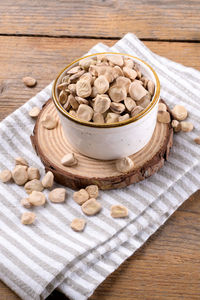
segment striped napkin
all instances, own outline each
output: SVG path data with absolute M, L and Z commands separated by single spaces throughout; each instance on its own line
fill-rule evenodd
M 99 215 L 91 218 L 84 216 L 87 220 L 87 227 L 83 233 L 76 233 L 71 230 L 69 225 L 73 218 L 82 216 L 80 209 L 72 199 L 73 190 L 66 188 L 68 196 L 65 204 L 58 204 L 48 203 L 45 208 L 34 208 L 38 219 L 33 226 L 25 226 L 20 223 L 20 215 L 25 209 L 20 206 L 20 199 L 26 196 L 23 188 L 10 183 L 0 185 L 0 278 L 23 299 L 45 299 L 56 287 L 71 299 L 81 300 L 88 298 L 99 284 L 125 260 L 137 250 L 169 217 L 187 198 L 199 188 L 200 180 L 198 175 L 200 147 L 192 141 L 200 132 L 198 121 L 200 116 L 199 107 L 200 99 L 198 87 L 200 80 L 200 72 L 183 66 L 153 53 L 141 42 L 134 35 L 129 33 L 111 48 L 99 43 L 89 53 L 112 51 L 132 54 L 148 62 L 157 71 L 161 84 L 161 96 L 171 107 L 176 103 L 183 104 L 189 112 L 189 117 L 196 129 L 190 133 L 178 133 L 174 138 L 174 143 L 169 160 L 159 172 L 146 180 L 123 189 L 100 192 L 99 200 L 102 204 L 103 210 Z M 31 147 L 29 136 L 33 131 L 34 121 L 29 119 L 28 112 L 34 105 L 41 106 L 48 100 L 51 93 L 51 84 L 0 123 L 0 169 L 13 168 L 15 157 L 21 156 L 28 160 L 30 164 L 39 168 L 43 177 L 45 169 Z M 115 220 L 110 217 L 109 210 L 110 206 L 119 203 L 129 208 L 129 219 Z

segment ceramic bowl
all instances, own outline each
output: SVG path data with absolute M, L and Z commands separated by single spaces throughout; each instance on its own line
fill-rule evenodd
M 89 157 L 104 160 L 109 160 L 118 159 L 135 153 L 142 149 L 150 140 L 154 131 L 156 123 L 159 98 L 160 96 L 160 85 L 158 77 L 155 71 L 147 63 L 136 57 L 127 54 L 119 53 L 108 52 L 104 53 L 98 53 L 86 56 L 74 61 L 63 69 L 57 77 L 53 85 L 52 95 L 55 106 L 58 112 L 65 136 L 72 146 L 74 148 L 82 154 Z M 137 115 L 127 120 L 121 122 L 104 124 L 98 124 L 90 122 L 85 122 L 74 117 L 64 110 L 58 99 L 57 86 L 61 81 L 61 79 L 67 70 L 77 65 L 79 61 L 89 57 L 94 57 L 103 54 L 121 55 L 130 58 L 135 62 L 136 62 L 142 74 L 155 83 L 155 91 L 150 105 Z

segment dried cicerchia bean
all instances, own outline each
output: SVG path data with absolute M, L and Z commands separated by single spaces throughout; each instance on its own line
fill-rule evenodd
M 173 117 L 179 121 L 182 121 L 186 119 L 188 115 L 188 113 L 185 107 L 181 105 L 174 105 L 176 106 L 172 109 L 172 113 Z
M 75 98 L 79 105 L 80 104 L 87 104 L 88 106 L 89 102 L 89 101 L 81 97 L 76 96 Z
M 142 98 L 148 93 L 146 89 L 139 83 L 136 81 L 135 81 L 131 83 L 129 89 L 129 93 L 132 99 L 136 101 L 140 101 L 141 99 Z
M 126 88 L 126 92 L 130 91 L 129 90 L 129 87 L 131 83 L 131 80 L 129 78 L 120 76 L 116 79 L 116 84 L 117 86 L 122 88 Z
M 15 161 L 16 167 L 17 165 L 28 166 L 28 162 L 23 158 L 21 157 L 17 157 L 16 159 L 15 157 Z
M 69 167 L 77 165 L 77 161 L 78 162 L 76 158 L 74 153 L 69 153 L 65 155 L 64 155 L 61 160 L 61 164 L 65 166 Z
M 111 68 L 112 70 L 112 74 L 114 78 L 113 79 L 113 80 L 119 77 L 124 76 L 122 69 L 118 66 L 113 66 L 115 67 Z
M 111 216 L 114 218 L 123 218 L 128 216 L 128 210 L 125 206 L 121 205 L 112 205 L 111 208 Z
M 126 89 L 125 88 L 114 85 L 114 86 L 111 87 L 108 92 L 110 97 L 111 98 L 113 102 L 121 102 L 121 101 L 126 99 L 127 95 Z
M 89 198 L 97 198 L 99 193 L 99 189 L 97 185 L 90 185 L 85 188 L 85 189 L 88 193 L 89 194 Z
M 0 181 L 2 181 L 4 183 L 11 181 L 12 177 L 12 174 L 10 170 L 5 169 L 5 171 L 4 169 L 1 173 L 0 171 Z
M 89 106 L 85 104 L 80 104 L 77 111 L 77 117 L 81 120 L 86 121 L 90 121 L 92 119 L 93 115 L 93 109 Z
M 35 78 L 28 76 L 23 78 L 23 83 L 28 87 L 34 87 L 35 86 L 37 82 Z
M 42 123 L 43 127 L 44 127 L 49 130 L 51 130 L 55 128 L 56 128 L 58 122 L 57 121 L 52 115 L 48 114 L 49 115 L 46 115 L 44 119 L 43 118 Z
M 134 70 L 130 68 L 126 67 L 124 67 L 123 70 L 124 75 L 132 80 L 134 80 L 137 76 L 137 72 Z
M 104 94 L 109 88 L 109 83 L 106 77 L 102 75 L 100 75 L 94 82 L 94 86 L 96 89 L 98 94 Z
M 107 55 L 106 58 L 115 65 L 117 65 L 121 67 L 124 65 L 124 61 L 122 56 L 120 55 Z
M 134 107 L 135 108 L 136 107 L 136 103 L 135 102 L 132 98 L 128 97 L 124 100 L 124 102 L 126 107 L 128 111 L 132 111 Z
M 172 120 L 171 124 L 173 129 L 174 129 L 175 132 L 179 132 L 181 129 L 181 125 L 179 121 L 177 120 Z
M 51 188 L 53 186 L 54 180 L 54 174 L 50 171 L 48 171 L 45 175 L 43 179 L 42 180 L 42 186 L 45 188 Z
M 87 216 L 91 216 L 95 215 L 100 212 L 101 208 L 102 208 L 100 203 L 96 201 L 96 199 L 94 198 L 92 198 L 83 203 L 81 207 L 84 214 L 89 215 Z
M 33 191 L 30 195 L 28 199 L 29 202 L 34 206 L 41 206 L 45 204 L 46 200 L 46 199 L 45 195 L 41 192 L 37 191 Z
M 63 106 L 67 101 L 68 97 L 67 93 L 63 90 L 62 90 L 59 95 L 59 101 Z
M 159 103 L 158 106 L 158 111 L 167 111 L 167 106 L 163 103 Z
M 116 161 L 116 169 L 120 172 L 124 173 L 128 172 L 133 169 L 134 165 L 134 163 L 131 158 L 127 157 L 123 157 L 125 158 L 122 158 Z
M 81 205 L 89 199 L 89 195 L 87 191 L 84 189 L 80 189 L 79 191 L 75 192 L 74 191 L 73 197 L 74 201 L 80 205 Z
M 70 226 L 74 231 L 78 232 L 82 232 L 84 230 L 86 223 L 87 222 L 83 219 L 79 218 L 74 218 L 70 225 Z
M 153 81 L 149 80 L 147 84 L 147 88 L 150 94 L 153 95 L 155 90 L 155 85 Z
M 112 102 L 110 106 L 110 110 L 115 113 L 119 114 L 123 113 L 125 109 L 125 105 L 121 103 L 118 103 Z
M 143 107 L 139 106 L 137 106 L 133 108 L 131 112 L 131 116 L 133 117 L 137 115 L 144 110 Z
M 74 110 L 78 109 L 79 105 L 79 103 L 78 102 L 72 94 L 71 93 L 68 97 L 69 102 L 71 106 Z
M 29 112 L 29 116 L 33 118 L 37 118 L 40 112 L 40 108 L 35 106 L 35 107 L 32 108 Z
M 14 181 L 17 185 L 23 185 L 28 181 L 28 177 L 27 166 L 17 165 L 12 172 L 12 177 Z
M 130 117 L 130 116 L 127 112 L 127 114 L 120 116 L 119 115 L 118 121 L 121 122 L 129 119 Z
M 33 223 L 34 223 L 36 217 L 35 213 L 31 212 L 24 212 L 21 217 L 21 223 L 25 225 L 29 225 Z
M 24 207 L 28 209 L 29 209 L 33 206 L 32 205 L 29 201 L 28 198 L 23 198 L 22 200 L 21 198 L 20 204 Z
M 113 123 L 118 122 L 119 118 L 119 115 L 115 113 L 108 113 L 106 116 L 105 121 L 106 119 L 106 123 Z
M 96 113 L 103 113 L 107 111 L 110 107 L 111 102 L 110 98 L 106 95 L 97 95 L 97 97 L 95 99 L 93 108 Z
M 28 180 L 39 179 L 40 179 L 40 173 L 38 168 L 33 167 L 29 167 L 27 171 L 28 173 Z
M 143 109 L 147 107 L 150 103 L 151 96 L 149 92 L 148 94 L 147 94 L 139 101 L 137 101 L 137 105 L 143 108 Z
M 158 122 L 163 123 L 169 123 L 171 121 L 170 114 L 166 111 L 158 111 L 157 118 Z
M 74 74 L 81 70 L 80 66 L 76 66 L 67 71 L 67 74 Z
M 83 59 L 79 61 L 79 66 L 80 66 L 84 69 L 88 70 L 91 65 L 95 65 L 96 63 L 96 61 L 94 59 L 90 58 L 86 59 Z
M 77 96 L 84 98 L 85 98 L 91 95 L 92 90 L 91 87 L 90 81 L 86 80 L 79 80 L 76 84 L 76 90 Z
M 53 190 L 49 193 L 48 197 L 51 202 L 56 203 L 61 203 L 65 201 L 66 194 L 66 190 L 63 188 L 57 188 Z
M 194 127 L 192 123 L 190 122 L 189 122 L 184 121 L 180 122 L 181 127 L 181 131 L 185 132 L 189 132 L 193 130 Z
M 93 122 L 96 123 L 100 124 L 104 124 L 104 118 L 102 114 L 101 113 L 97 113 L 95 112 L 93 116 Z
M 27 182 L 24 187 L 26 192 L 28 193 L 26 194 L 31 194 L 33 190 L 34 191 L 41 191 L 39 192 L 43 191 L 44 188 L 41 182 L 37 179 L 33 179 L 33 180 Z
M 132 59 L 128 58 L 125 57 L 124 60 L 124 66 L 132 69 L 134 67 L 134 63 Z

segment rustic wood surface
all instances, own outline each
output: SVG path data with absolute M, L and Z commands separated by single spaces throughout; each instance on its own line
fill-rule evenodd
M 24 0 L 7 0 L 5 1 L 0 1 L 0 13 L 1 11 L 0 25 L 1 31 L 6 34 L 15 34 L 58 36 L 95 37 L 119 38 L 128 32 L 134 31 L 139 38 L 151 39 L 156 40 L 162 39 L 169 40 L 199 40 L 200 34 L 200 4 L 199 0 L 167 0 L 144 0 L 140 1 L 132 0 L 89 0 L 85 1 L 77 0 L 72 1 L 70 0 L 43 1 L 39 0 L 30 1 Z
M 5 117 L 25 102 L 32 96 L 47 85 L 64 65 L 83 54 L 98 41 L 111 45 L 128 31 L 133 32 L 142 39 L 149 48 L 158 54 L 200 70 L 200 0 L 153 1 L 146 0 L 138 1 L 134 0 L 68 1 L 60 0 L 42 1 L 9 0 L 0 2 L 0 120 Z M 149 241 L 98 287 L 91 299 L 112 300 L 161 299 L 200 299 L 200 190 L 183 204 L 157 233 L 152 236 Z M 20 300 L 10 289 L 0 282 L 0 300 Z M 31 75 L 38 79 L 38 85 L 33 89 L 25 88 L 21 80 L 24 75 Z M 60 300 L 66 298 L 55 291 L 48 300 Z
M 54 178 L 57 183 L 64 185 L 73 189 L 80 189 L 93 184 L 98 185 L 99 188 L 103 190 L 122 188 L 134 183 L 141 181 L 157 172 L 161 168 L 162 168 L 166 159 L 168 159 L 169 153 L 173 143 L 173 129 L 170 123 L 166 124 L 157 122 L 155 130 L 151 139 L 147 145 L 135 154 L 129 156 L 134 162 L 134 170 L 124 173 L 119 172 L 116 168 L 116 160 L 104 161 L 90 158 L 83 155 L 74 149 L 65 137 L 58 114 L 52 99 L 49 99 L 43 107 L 38 117 L 32 134 L 30 138 L 33 146 L 45 167 L 46 172 L 50 171 L 54 174 Z M 64 166 L 61 163 L 62 157 L 67 153 L 71 153 L 73 152 L 78 160 L 78 164 L 72 168 Z M 45 129 L 41 121 L 46 118 L 47 114 L 53 116 L 57 122 L 57 126 L 52 130 Z

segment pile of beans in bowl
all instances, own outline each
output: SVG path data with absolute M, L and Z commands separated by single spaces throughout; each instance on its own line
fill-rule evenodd
M 150 103 L 154 94 L 155 88 L 154 82 L 145 77 L 140 71 L 138 66 L 131 58 L 118 55 L 106 54 L 108 55 L 98 55 L 95 57 L 90 57 L 80 60 L 76 66 L 73 66 L 64 73 L 57 87 L 59 102 L 68 113 L 74 117 L 82 121 L 98 123 L 99 124 L 121 122 L 129 119 L 137 115 L 145 109 Z

